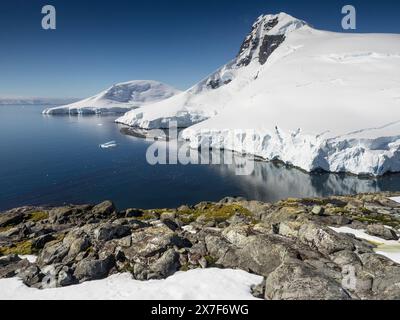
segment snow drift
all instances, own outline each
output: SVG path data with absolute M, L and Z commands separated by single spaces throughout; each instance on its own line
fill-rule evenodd
M 196 148 L 207 143 L 214 147 L 254 154 L 267 160 L 279 160 L 308 171 L 323 169 L 330 172 L 348 172 L 356 174 L 380 175 L 400 171 L 400 72 L 400 35 L 388 34 L 347 34 L 316 30 L 305 22 L 284 13 L 260 16 L 242 45 L 236 58 L 190 89 L 169 99 L 130 111 L 115 121 L 128 125 L 147 129 L 167 128 L 171 120 L 176 121 L 179 127 L 186 127 L 182 134 L 183 138 L 190 139 L 192 148 Z
M 140 281 L 132 279 L 132 275 L 127 273 L 123 274 L 116 274 L 102 280 L 91 281 L 69 287 L 45 289 L 42 290 L 26 287 L 19 278 L 0 279 L 0 300 L 7 300 L 119 300 L 218 300 L 222 298 L 228 300 L 255 300 L 250 291 L 251 285 L 257 285 L 262 281 L 262 277 L 239 270 L 221 269 L 199 269 L 186 272 L 179 272 L 164 280 L 158 280 Z
M 157 102 L 172 97 L 180 91 L 170 86 L 156 81 L 140 80 L 135 80 L 114 85 L 110 88 L 92 97 L 67 105 L 59 107 L 49 108 L 43 111 L 43 114 L 88 114 L 111 113 L 124 113 L 130 110 L 147 104 Z

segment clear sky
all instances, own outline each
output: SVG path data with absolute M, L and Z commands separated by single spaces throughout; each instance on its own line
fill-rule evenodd
M 78 0 L 2 0 L 0 6 L 0 96 L 73 97 L 86 97 L 108 87 L 114 83 L 137 79 L 152 79 L 162 81 L 182 89 L 186 89 L 209 74 L 236 55 L 244 38 L 249 31 L 253 22 L 260 14 L 284 12 L 307 21 L 316 28 L 344 32 L 341 28 L 341 9 L 343 5 L 352 4 L 357 8 L 357 32 L 381 32 L 400 33 L 400 1 L 388 0 L 373 1 L 363 0 L 337 1 L 285 0 L 116 0 L 109 1 Z M 47 4 L 55 5 L 57 12 L 57 30 L 47 32 L 41 28 L 41 7 Z

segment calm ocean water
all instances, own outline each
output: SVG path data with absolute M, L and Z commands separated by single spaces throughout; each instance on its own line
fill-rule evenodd
M 236 176 L 234 166 L 218 165 L 148 165 L 145 154 L 149 145 L 147 141 L 122 134 L 119 126 L 114 123 L 115 116 L 92 117 L 60 116 L 54 117 L 42 116 L 42 106 L 0 106 L 0 210 L 25 205 L 58 205 L 66 203 L 95 203 L 108 199 L 113 200 L 120 209 L 131 207 L 152 208 L 177 206 L 183 204 L 193 204 L 206 200 L 215 201 L 227 196 L 243 196 L 249 199 L 273 201 L 289 197 L 306 197 L 381 191 L 400 191 L 400 174 L 392 175 L 377 179 L 361 179 L 352 176 L 327 174 L 317 175 L 309 175 L 298 170 L 263 162 L 257 162 L 254 173 L 250 176 Z M 117 148 L 101 149 L 99 145 L 112 140 L 116 140 Z

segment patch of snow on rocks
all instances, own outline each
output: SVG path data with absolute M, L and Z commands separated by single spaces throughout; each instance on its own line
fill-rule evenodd
M 170 300 L 246 300 L 255 299 L 250 292 L 250 286 L 262 283 L 262 277 L 239 270 L 223 269 L 197 269 L 186 272 L 179 272 L 165 280 L 157 280 L 143 281 L 133 280 L 130 274 L 126 273 L 113 275 L 105 279 L 87 282 L 73 286 L 42 290 L 26 287 L 19 278 L 0 279 L 0 300 L 73 300 Z
M 355 236 L 356 238 L 369 241 L 373 243 L 379 245 L 374 251 L 378 254 L 382 255 L 394 261 L 395 262 L 400 264 L 400 241 L 388 240 L 383 239 L 378 237 L 369 235 L 363 230 L 359 230 L 348 227 L 343 227 L 337 228 L 331 227 L 332 230 L 339 233 L 351 234 Z
M 26 259 L 31 263 L 36 263 L 37 257 L 38 256 L 30 255 L 20 255 L 18 256 L 22 259 Z

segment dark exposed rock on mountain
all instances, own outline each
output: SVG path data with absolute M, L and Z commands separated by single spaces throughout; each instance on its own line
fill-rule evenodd
M 288 30 L 299 28 L 307 24 L 306 22 L 296 19 L 294 19 L 277 31 L 273 29 L 278 26 L 278 25 L 285 16 L 260 16 L 253 25 L 251 30 L 243 42 L 241 46 L 238 54 L 234 60 L 222 68 L 225 72 L 217 72 L 205 80 L 207 89 L 216 89 L 231 82 L 234 78 L 233 74 L 241 68 L 246 67 L 254 60 L 258 61 L 260 65 L 264 65 L 272 53 L 285 41 Z M 228 74 L 232 72 L 231 76 Z
M 259 57 L 259 61 L 261 65 L 264 65 L 269 57 L 274 51 L 274 50 L 278 48 L 281 43 L 285 40 L 285 36 L 283 35 L 270 35 L 272 36 L 268 36 L 264 37 L 263 41 L 260 47 Z
M 236 65 L 237 67 L 248 66 L 252 60 L 258 56 L 258 59 L 261 65 L 265 64 L 268 58 L 279 46 L 285 39 L 285 34 L 268 34 L 268 32 L 278 25 L 279 21 L 278 17 L 270 20 L 266 20 L 260 17 L 254 24 L 250 33 L 246 38 L 242 44 L 238 55 Z

